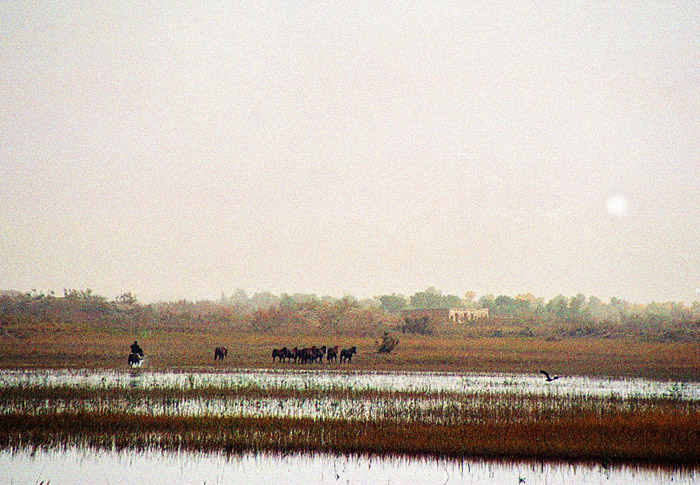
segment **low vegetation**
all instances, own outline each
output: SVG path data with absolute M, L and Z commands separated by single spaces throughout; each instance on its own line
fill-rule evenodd
M 377 353 L 389 353 L 397 347 L 400 341 L 395 337 L 391 335 L 388 331 L 384 331 L 381 342 L 377 342 Z

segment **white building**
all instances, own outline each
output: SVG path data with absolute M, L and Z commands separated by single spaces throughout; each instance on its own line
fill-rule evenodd
M 456 323 L 470 321 L 488 317 L 489 313 L 489 308 L 473 309 L 467 309 L 453 308 L 449 310 L 448 320 Z

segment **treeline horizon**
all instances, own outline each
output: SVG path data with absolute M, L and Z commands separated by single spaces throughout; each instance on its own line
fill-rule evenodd
M 382 295 L 360 300 L 349 294 L 339 298 L 305 293 L 275 295 L 268 292 L 259 292 L 249 296 L 241 288 L 228 296 L 224 294 L 217 300 L 188 301 L 184 300 L 143 304 L 130 292 L 123 293 L 111 300 L 90 290 L 64 289 L 63 296 L 56 296 L 54 292 L 30 292 L 0 291 L 0 326 L 4 327 L 35 323 L 65 324 L 76 323 L 131 329 L 152 328 L 205 330 L 214 328 L 273 333 L 318 332 L 374 336 L 389 332 L 413 333 L 422 335 L 455 333 L 464 336 L 510 336 L 555 338 L 562 337 L 594 337 L 611 338 L 631 336 L 644 340 L 700 341 L 700 302 L 694 301 L 689 307 L 682 302 L 635 304 L 613 297 L 609 302 L 579 293 L 570 297 L 559 295 L 549 300 L 526 293 L 513 297 L 506 295 L 482 295 L 479 299 L 472 290 L 461 296 L 446 294 L 432 287 L 407 297 L 400 294 Z M 489 317 L 465 324 L 410 319 L 403 311 L 411 309 L 489 308 Z

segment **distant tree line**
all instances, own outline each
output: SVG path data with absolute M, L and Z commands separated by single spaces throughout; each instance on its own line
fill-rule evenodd
M 472 333 L 479 328 L 491 328 L 494 336 L 508 335 L 555 337 L 560 336 L 612 338 L 626 336 L 652 340 L 700 341 L 700 302 L 695 301 L 689 307 L 681 302 L 635 304 L 613 297 L 606 303 L 596 297 L 579 294 L 569 297 L 559 295 L 547 301 L 528 293 L 513 297 L 505 295 L 484 295 L 477 299 L 474 292 L 466 292 L 464 296 L 446 295 L 432 287 L 408 297 L 399 294 L 383 295 L 361 301 L 348 294 L 340 298 L 310 294 L 274 294 L 263 292 L 249 296 L 241 288 L 229 296 L 222 294 L 218 301 L 178 301 L 143 304 L 129 291 L 111 299 L 96 294 L 91 290 L 66 289 L 61 297 L 52 292 L 0 292 L 0 328 L 32 323 L 49 323 L 58 325 L 68 322 L 90 325 L 125 328 L 137 327 L 206 330 L 216 327 L 255 332 L 319 332 L 377 336 L 388 330 L 425 335 L 468 329 Z M 404 309 L 489 308 L 489 318 L 458 327 L 421 319 L 410 319 L 403 314 Z

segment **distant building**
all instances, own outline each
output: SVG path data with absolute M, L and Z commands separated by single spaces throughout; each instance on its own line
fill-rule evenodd
M 489 308 L 481 308 L 479 309 L 449 309 L 449 315 L 448 319 L 453 322 L 457 323 L 475 320 L 483 318 L 487 318 L 489 315 Z
M 448 322 L 463 323 L 489 317 L 489 308 L 474 309 L 456 308 L 450 308 L 448 309 L 424 309 L 406 310 L 402 312 L 402 317 L 412 319 L 427 318 L 434 323 L 444 323 Z

